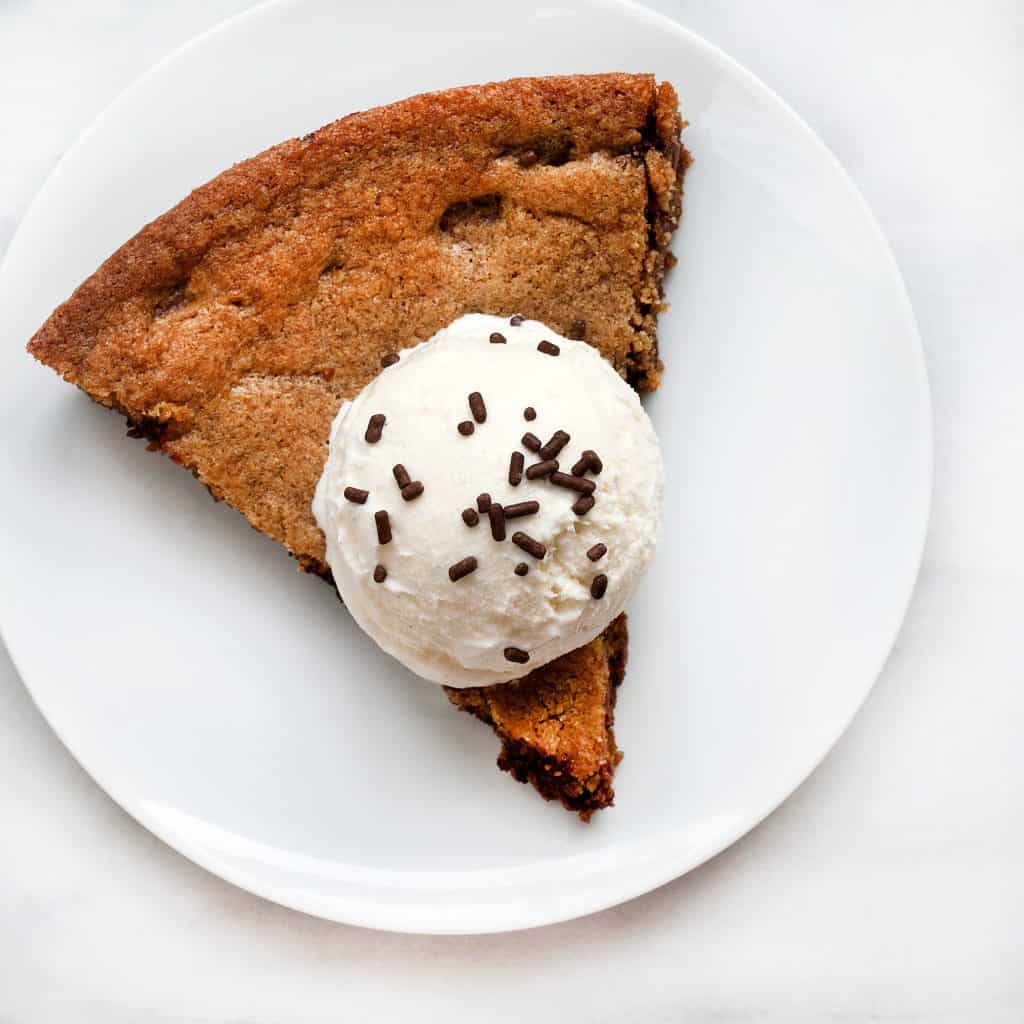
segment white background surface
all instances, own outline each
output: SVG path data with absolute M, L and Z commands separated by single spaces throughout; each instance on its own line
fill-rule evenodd
M 505 936 L 445 940 L 379 934 L 313 920 L 249 897 L 197 869 L 142 831 L 91 783 L 47 730 L 6 658 L 0 667 L 0 1021 L 287 1021 L 415 1018 L 670 1021 L 1024 1020 L 1024 629 L 1024 345 L 1017 293 L 1024 278 L 1022 71 L 1024 12 L 1011 4 L 933 4 L 925 17 L 914 4 L 697 3 L 663 0 L 655 5 L 721 46 L 782 94 L 835 151 L 863 190 L 894 247 L 915 306 L 929 361 L 936 416 L 936 497 L 925 567 L 897 649 L 867 705 L 826 763 L 769 822 L 704 868 L 649 896 L 580 922 Z M 221 0 L 162 9 L 114 4 L 10 3 L 0 6 L 0 245 L 5 245 L 28 201 L 62 151 L 116 93 L 171 48 L 247 3 Z

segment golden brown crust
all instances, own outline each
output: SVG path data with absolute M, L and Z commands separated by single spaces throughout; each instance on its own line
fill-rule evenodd
M 586 338 L 640 389 L 656 387 L 660 373 L 655 332 L 665 248 L 678 211 L 678 113 L 673 89 L 645 75 L 612 74 L 517 80 L 426 95 L 348 117 L 240 163 L 203 186 L 124 245 L 53 314 L 28 345 L 31 352 L 98 400 L 123 412 L 155 442 L 261 530 L 285 544 L 307 568 L 323 572 L 323 539 L 309 511 L 331 419 L 342 400 L 355 394 L 377 373 L 383 354 L 421 341 L 464 312 L 523 313 L 568 334 L 576 321 L 586 321 Z
M 612 775 L 622 756 L 615 743 L 613 728 L 615 695 L 625 673 L 628 648 L 626 617 L 623 613 L 593 642 L 517 680 L 489 687 L 446 690 L 451 703 L 490 725 L 503 743 L 497 763 L 521 782 L 530 782 L 547 800 L 557 799 L 587 822 L 595 810 L 613 805 Z

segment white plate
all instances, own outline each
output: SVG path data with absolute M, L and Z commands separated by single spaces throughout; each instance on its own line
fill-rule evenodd
M 445 7 L 378 1 L 355 10 L 328 0 L 268 5 L 229 22 L 171 56 L 121 96 L 70 151 L 42 190 L 10 248 L 0 282 L 3 386 L 0 527 L 7 538 L 0 622 L 23 677 L 44 715 L 89 773 L 140 822 L 197 863 L 252 892 L 321 916 L 385 929 L 473 933 L 538 925 L 594 911 L 642 893 L 694 867 L 758 823 L 806 777 L 846 727 L 885 662 L 913 586 L 926 527 L 930 485 L 930 415 L 921 350 L 898 270 L 866 206 L 833 157 L 790 109 L 742 68 L 685 29 L 644 9 L 598 0 L 509 5 L 463 0 Z M 170 463 L 125 440 L 123 422 L 30 361 L 22 346 L 56 303 L 144 223 L 231 162 L 349 112 L 434 88 L 526 74 L 648 69 L 678 85 L 691 126 L 685 138 L 695 157 L 661 335 L 669 372 L 649 407 L 664 443 L 668 476 L 666 539 L 631 611 L 631 663 L 617 711 L 617 736 L 627 755 L 616 778 L 617 806 L 586 825 L 495 771 L 496 740 L 485 727 L 451 709 L 439 689 L 413 680 L 357 633 L 328 587 L 295 572 L 294 563 Z

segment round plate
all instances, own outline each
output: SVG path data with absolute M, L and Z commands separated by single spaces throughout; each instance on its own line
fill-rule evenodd
M 382 1 L 358 7 L 309 0 L 265 6 L 232 20 L 172 55 L 121 95 L 67 155 L 40 193 L 10 248 L 0 281 L 4 500 L 0 515 L 5 544 L 1 620 L 12 655 L 43 714 L 88 772 L 135 818 L 189 858 L 246 889 L 312 914 L 373 927 L 424 932 L 481 932 L 540 925 L 595 911 L 647 891 L 699 864 L 757 824 L 809 774 L 848 724 L 885 662 L 913 586 L 925 533 L 930 489 L 930 422 L 925 371 L 911 311 L 891 253 L 863 201 L 838 164 L 802 121 L 749 73 L 687 30 L 640 7 L 589 0 L 558 6 L 458 0 L 443 7 Z M 666 383 L 648 405 L 665 447 L 667 533 L 631 610 L 631 659 L 615 727 L 626 756 L 616 778 L 617 806 L 586 825 L 495 770 L 496 739 L 485 727 L 452 709 L 439 688 L 414 680 L 358 633 L 331 592 L 169 462 L 124 438 L 124 424 L 26 356 L 23 345 L 56 304 L 139 227 L 230 163 L 352 111 L 432 89 L 515 76 L 612 70 L 650 71 L 676 84 L 691 125 L 685 139 L 694 156 L 661 331 Z

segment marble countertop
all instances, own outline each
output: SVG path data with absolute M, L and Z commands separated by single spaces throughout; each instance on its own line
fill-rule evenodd
M 193 866 L 130 820 L 76 765 L 36 711 L 5 653 L 0 657 L 0 1022 L 15 1024 L 56 1021 L 303 1022 L 326 1020 L 521 1020 L 778 1022 L 926 1021 L 1007 1024 L 1024 1020 L 1024 471 L 1024 206 L 1017 191 L 1024 176 L 1024 8 L 1013 2 L 892 3 L 713 0 L 657 0 L 653 3 L 741 60 L 796 108 L 845 164 L 876 213 L 904 273 L 926 349 L 935 408 L 936 490 L 924 567 L 897 647 L 863 711 L 820 769 L 763 825 L 701 869 L 645 897 L 581 921 L 504 936 L 433 938 L 376 933 L 316 920 L 249 896 Z M 0 251 L 61 151 L 124 86 L 179 43 L 250 4 L 247 0 L 182 0 L 175 4 L 15 0 L 0 7 Z

